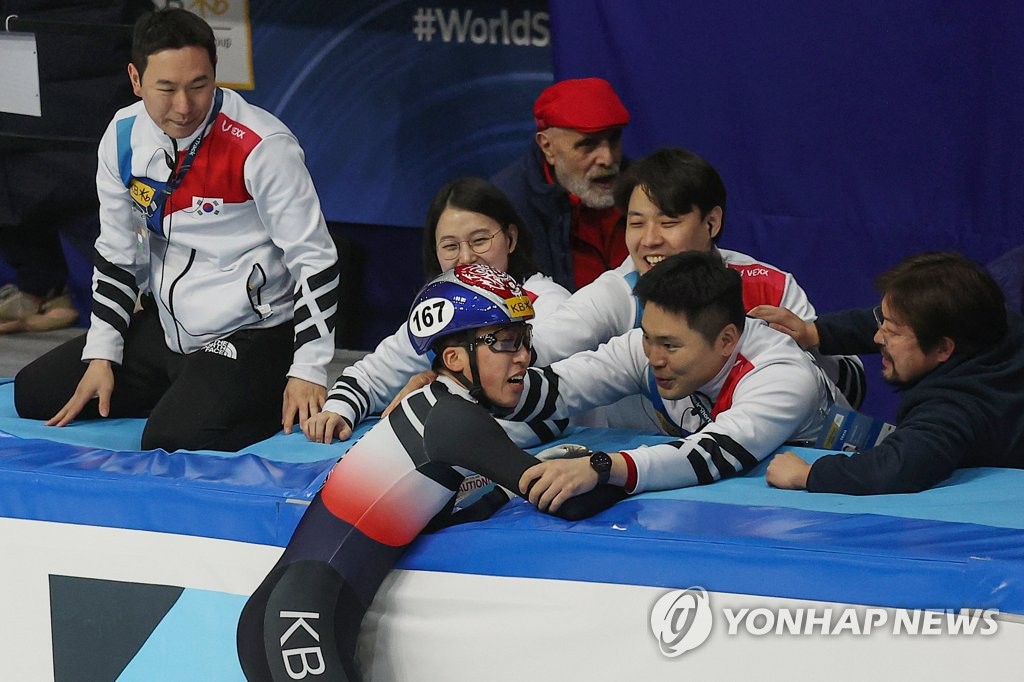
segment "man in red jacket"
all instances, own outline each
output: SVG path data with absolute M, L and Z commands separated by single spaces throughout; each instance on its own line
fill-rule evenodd
M 534 145 L 528 153 L 497 174 L 492 181 L 506 193 L 525 222 L 535 245 L 535 260 L 540 270 L 571 291 L 588 284 L 604 271 L 618 267 L 627 256 L 621 214 L 615 207 L 612 188 L 623 163 L 621 140 L 622 129 L 629 123 L 629 114 L 610 84 L 602 78 L 581 78 L 561 81 L 545 89 L 536 100 L 533 113 L 537 126 Z

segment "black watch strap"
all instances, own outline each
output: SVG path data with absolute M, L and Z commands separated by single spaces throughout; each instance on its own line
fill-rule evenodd
M 590 465 L 598 473 L 598 483 L 599 485 L 608 483 L 612 466 L 612 461 L 610 457 L 606 452 L 598 451 L 591 454 L 590 459 Z

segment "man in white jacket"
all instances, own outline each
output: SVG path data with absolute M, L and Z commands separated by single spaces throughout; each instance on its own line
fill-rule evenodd
M 804 320 L 813 321 L 818 314 L 792 274 L 744 254 L 717 246 L 726 225 L 726 186 L 715 168 L 707 161 L 689 150 L 665 147 L 633 163 L 618 180 L 615 189 L 616 203 L 625 216 L 628 257 L 618 268 L 603 273 L 589 285 L 578 290 L 555 313 L 534 322 L 536 365 L 547 365 L 583 350 L 592 350 L 612 338 L 639 326 L 643 308 L 632 292 L 638 280 L 665 258 L 689 250 L 714 252 L 731 269 L 741 274 L 743 304 L 745 311 L 764 304 L 788 308 Z M 863 400 L 865 382 L 862 363 L 854 356 L 815 356 L 816 361 L 855 407 Z M 596 426 L 627 426 L 644 429 L 650 428 L 649 406 L 642 400 L 631 400 L 584 422 Z
M 815 439 L 833 402 L 844 398 L 816 364 L 789 337 L 745 316 L 741 276 L 714 253 L 691 251 L 669 257 L 641 277 L 634 291 L 644 307 L 641 327 L 614 338 L 593 351 L 582 352 L 545 368 L 529 368 L 522 396 L 510 419 L 565 418 L 639 393 L 653 404 L 663 433 L 679 437 L 669 443 L 612 453 L 593 453 L 589 458 L 557 459 L 534 466 L 524 473 L 519 486 L 542 511 L 556 511 L 567 500 L 605 482 L 621 486 L 629 493 L 710 483 L 751 469 L 786 441 L 806 442 Z
M 23 370 L 16 379 L 15 396 L 19 415 L 62 426 L 79 417 L 147 416 L 142 448 L 236 450 L 317 413 L 326 396 L 326 365 L 333 357 L 338 282 L 337 256 L 297 140 L 278 119 L 215 84 L 216 44 L 212 29 L 194 13 L 172 9 L 145 14 L 135 25 L 129 78 L 140 101 L 117 112 L 100 144 L 97 178 L 101 226 L 94 253 L 93 310 L 87 337 L 61 346 Z

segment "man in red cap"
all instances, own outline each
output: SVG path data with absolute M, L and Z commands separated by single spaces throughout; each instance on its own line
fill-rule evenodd
M 534 117 L 537 123 L 536 144 L 529 152 L 492 178 L 514 204 L 535 244 L 535 261 L 540 270 L 571 291 L 588 284 L 604 271 L 618 266 L 628 256 L 619 212 L 614 205 L 612 187 L 622 164 L 621 131 L 629 121 L 629 113 L 607 80 L 598 78 L 584 78 L 560 81 L 545 89 L 534 103 Z

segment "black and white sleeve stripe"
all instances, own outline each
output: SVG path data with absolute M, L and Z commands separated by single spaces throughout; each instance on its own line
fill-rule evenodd
M 857 356 L 838 356 L 838 377 L 836 382 L 837 386 L 849 403 L 855 409 L 859 409 L 865 398 L 867 389 L 865 371 L 862 363 Z
M 562 436 L 569 424 L 569 419 L 558 419 L 556 420 L 532 420 L 526 423 L 536 436 L 540 443 L 546 443 Z
M 357 424 L 365 419 L 369 411 L 370 398 L 366 391 L 360 386 L 355 378 L 342 374 L 327 393 L 327 400 L 337 400 L 346 404 L 353 411 Z
M 516 409 L 506 418 L 516 421 L 526 421 L 531 422 L 549 419 L 555 413 L 556 403 L 558 397 L 559 381 L 558 375 L 548 367 L 538 368 L 530 367 L 526 378 L 527 390 Z
M 135 276 L 130 272 L 113 264 L 94 249 L 94 266 L 93 315 L 117 331 L 123 339 L 135 306 L 139 291 Z
M 679 450 L 679 456 L 684 457 L 692 476 L 686 475 L 681 476 L 682 481 L 673 481 L 675 487 L 686 485 L 703 485 L 738 475 L 751 469 L 759 463 L 756 457 L 734 439 L 722 433 L 708 432 L 698 432 L 686 438 L 670 442 L 662 446 L 653 446 L 654 448 L 671 447 Z M 652 487 L 662 487 L 660 482 Z
M 331 266 L 299 283 L 293 297 L 295 334 L 294 349 L 297 350 L 308 343 L 332 335 L 336 326 L 338 310 L 338 294 L 340 278 L 336 261 Z
M 450 465 L 430 460 L 425 450 L 423 439 L 424 424 L 428 414 L 438 399 L 429 388 L 425 391 L 412 394 L 396 409 L 387 418 L 388 422 L 406 453 L 414 464 L 418 472 L 454 492 L 458 491 L 460 485 L 464 477 Z

